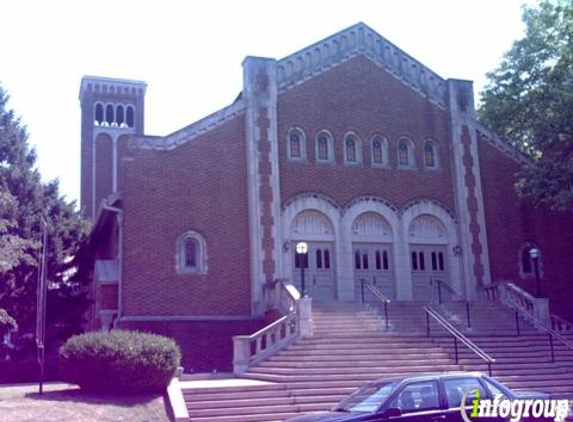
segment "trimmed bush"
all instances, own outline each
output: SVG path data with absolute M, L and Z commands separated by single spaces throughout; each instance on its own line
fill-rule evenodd
M 128 393 L 159 392 L 166 388 L 180 363 L 181 355 L 179 348 L 173 340 L 163 336 L 133 331 L 113 330 L 109 332 L 92 332 L 71 337 L 60 349 L 60 374 L 63 380 L 70 383 L 78 384 L 82 389 L 100 392 Z

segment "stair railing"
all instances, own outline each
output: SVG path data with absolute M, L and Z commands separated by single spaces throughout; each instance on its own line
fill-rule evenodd
M 516 324 L 517 336 L 521 335 L 519 321 L 520 317 L 527 321 L 539 330 L 547 334 L 549 342 L 551 354 L 551 362 L 555 362 L 554 340 L 558 340 L 571 350 L 573 350 L 573 343 L 566 339 L 558 333 L 552 329 L 548 328 L 541 322 L 536 319 L 530 315 L 522 309 L 510 303 L 507 303 L 508 306 L 512 308 L 515 312 L 516 320 Z
M 550 312 L 548 306 L 548 300 L 544 298 L 537 298 L 527 292 L 513 283 L 498 283 L 481 288 L 486 292 L 488 300 L 498 301 L 513 309 L 517 308 L 526 313 L 532 318 L 541 323 L 545 322 L 546 327 L 550 327 L 554 331 L 562 333 L 569 333 L 573 332 L 573 323 L 562 318 Z M 519 323 L 516 318 L 516 327 Z
M 274 287 L 269 286 L 270 290 L 266 293 L 267 299 L 274 303 L 277 310 L 285 309 L 287 314 L 251 335 L 239 335 L 233 337 L 234 356 L 233 361 L 235 375 L 247 371 L 249 367 L 266 359 L 289 345 L 300 337 L 300 294 L 294 286 L 281 281 L 273 282 Z
M 556 315 L 552 314 L 550 315 L 551 321 L 551 326 L 554 331 L 561 332 L 569 332 L 569 333 L 573 332 L 573 325 L 571 322 L 564 319 Z
M 471 319 L 470 306 L 469 301 L 460 294 L 448 283 L 442 280 L 438 279 L 430 278 L 430 286 L 431 292 L 432 302 L 435 302 L 435 292 L 437 289 L 437 304 L 442 305 L 446 302 L 445 299 L 446 294 L 450 296 L 450 301 L 461 302 L 465 302 L 466 324 L 468 329 L 472 328 L 471 327 Z
M 361 295 L 362 303 L 365 304 L 365 291 L 366 289 L 370 291 L 377 302 L 379 302 L 383 304 L 385 323 L 385 327 L 387 331 L 389 328 L 389 318 L 388 305 L 391 301 L 379 290 L 375 284 L 365 279 L 360 279 L 359 281 L 361 285 Z
M 434 320 L 444 329 L 451 334 L 454 340 L 455 361 L 459 365 L 458 340 L 487 364 L 489 376 L 492 376 L 492 365 L 497 361 L 476 345 L 459 331 L 434 309 L 428 306 L 424 306 L 423 308 L 426 314 L 427 330 L 427 337 L 430 337 L 431 330 L 430 327 L 430 317 Z

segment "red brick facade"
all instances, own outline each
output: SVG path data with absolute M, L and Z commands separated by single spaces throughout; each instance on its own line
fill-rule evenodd
M 140 82 L 87 78 L 82 85 L 82 205 L 87 211 L 105 197 L 95 228 L 95 260 L 115 260 L 119 272 L 96 289 L 101 300 L 98 309 L 115 312 L 105 316 L 108 325 L 159 332 L 176 338 L 184 351 L 184 366 L 195 371 L 231 369 L 232 335 L 251 333 L 264 324 L 263 283 L 278 278 L 293 279 L 293 243 L 305 238 L 329 248 L 334 300 L 354 300 L 354 248 L 364 243 L 385 248 L 399 301 L 417 299 L 416 283 L 427 284 L 426 276 L 410 265 L 410 251 L 435 248 L 445 259 L 444 277 L 474 300 L 482 287 L 490 282 L 513 281 L 533 292 L 533 281 L 519 276 L 519 249 L 526 241 L 536 244 L 543 252 L 543 292 L 550 298 L 553 311 L 573 319 L 566 300 L 571 291 L 567 278 L 573 271 L 573 245 L 567 233 L 573 232 L 572 216 L 536 209 L 516 199 L 513 176 L 520 166 L 518 154 L 509 147 L 480 133 L 470 101 L 471 82 L 444 80 L 364 26 L 360 24 L 282 60 L 246 58 L 244 91 L 232 105 L 166 137 L 143 136 L 143 95 Z M 138 105 L 135 128 L 117 127 L 90 127 L 96 101 Z M 315 136 L 324 129 L 332 135 L 334 159 L 326 164 L 316 159 Z M 303 160 L 289 158 L 287 133 L 297 127 L 306 138 Z M 349 132 L 358 138 L 362 160 L 356 164 L 344 163 L 344 136 Z M 371 138 L 377 134 L 387 140 L 387 166 L 372 164 Z M 405 169 L 398 166 L 398 141 L 402 136 L 412 140 L 414 164 Z M 119 84 L 122 95 L 100 92 L 96 99 L 89 84 Z M 425 140 L 435 141 L 437 168 L 426 164 Z M 182 238 L 187 232 L 192 234 L 190 262 Z M 370 218 L 370 226 L 357 226 L 363 216 Z M 361 232 L 361 227 L 371 227 L 372 233 Z M 91 151 L 96 151 L 96 172 Z
M 345 204 L 362 195 L 377 195 L 400 207 L 411 200 L 423 197 L 433 198 L 453 209 L 453 192 L 448 151 L 449 137 L 448 114 L 363 56 L 358 56 L 327 72 L 281 94 L 278 100 L 278 128 L 281 171 L 281 193 L 283 202 L 299 193 L 318 191 L 330 197 L 340 204 Z M 286 132 L 295 124 L 306 131 L 307 163 L 287 161 Z M 344 166 L 342 137 L 349 131 L 353 131 L 361 138 L 363 147 L 363 164 L 356 166 Z M 323 129 L 330 131 L 334 138 L 334 164 L 316 163 L 314 134 Z M 409 136 L 415 143 L 414 151 L 417 170 L 397 169 L 397 153 L 395 141 L 402 136 Z M 389 141 L 389 169 L 371 167 L 370 138 L 378 133 Z M 432 138 L 439 142 L 443 163 L 439 170 L 424 170 L 422 163 L 422 140 Z M 403 116 L 420 116 L 414 119 L 408 119 Z
M 483 192 L 485 205 L 492 278 L 493 281 L 514 281 L 534 295 L 535 289 L 535 279 L 531 276 L 524 278 L 519 275 L 519 247 L 526 242 L 534 242 L 542 252 L 542 294 L 550 298 L 550 306 L 552 311 L 570 320 L 573 319 L 573 310 L 570 305 L 572 290 L 570 274 L 573 274 L 573 243 L 570 235 L 573 231 L 573 220 L 570 214 L 535 208 L 529 203 L 518 199 L 514 187 L 515 175 L 519 169 L 519 163 L 488 144 L 486 137 L 482 137 L 479 150 L 481 171 L 483 180 Z
M 249 249 L 245 143 L 244 138 L 244 120 L 238 117 L 174 150 L 159 152 L 142 150 L 134 151 L 133 161 L 125 166 L 126 175 L 123 192 L 124 208 L 124 220 L 123 311 L 126 316 L 168 316 L 209 315 L 250 316 Z M 181 233 L 191 229 L 198 231 L 206 239 L 209 271 L 204 275 L 177 274 L 175 241 Z

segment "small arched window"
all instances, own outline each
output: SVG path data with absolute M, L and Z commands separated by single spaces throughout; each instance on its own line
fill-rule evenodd
M 303 130 L 299 128 L 291 128 L 287 134 L 287 156 L 289 160 L 296 161 L 304 161 L 306 158 L 306 137 Z
M 119 127 L 123 127 L 125 122 L 124 113 L 124 109 L 122 105 L 118 105 L 116 109 L 116 121 Z
M 413 144 L 411 140 L 407 138 L 399 138 L 397 147 L 398 151 L 398 168 L 414 168 L 414 157 Z
M 424 165 L 426 169 L 437 169 L 439 166 L 439 151 L 438 146 L 436 141 L 430 140 L 425 140 L 423 148 Z
M 347 134 L 344 138 L 344 160 L 345 164 L 355 165 L 360 164 L 362 160 L 361 147 L 361 141 L 356 135 L 352 134 Z
M 387 167 L 388 163 L 388 157 L 387 150 L 388 146 L 386 139 L 377 135 L 372 138 L 371 143 L 371 160 L 372 166 L 377 167 Z
M 176 269 L 179 274 L 207 274 L 207 251 L 205 239 L 202 235 L 195 231 L 191 230 L 184 233 L 178 237 L 176 244 Z
M 115 122 L 114 115 L 114 109 L 113 105 L 109 104 L 106 106 L 105 119 L 105 120 L 108 126 L 110 126 Z
M 542 255 L 539 256 L 536 261 L 531 257 L 531 249 L 539 249 L 534 243 L 530 242 L 524 242 L 519 249 L 519 274 L 522 279 L 533 279 L 537 276 L 535 274 L 537 264 L 537 269 L 539 277 L 543 279 L 543 274 Z
M 103 124 L 104 120 L 104 111 L 103 106 L 101 103 L 97 103 L 95 107 L 95 124 L 98 126 Z
M 332 143 L 333 145 L 332 137 L 327 131 L 322 131 L 317 134 L 316 139 L 316 149 L 315 147 L 316 161 L 319 162 L 333 162 L 333 150 Z
M 126 123 L 129 128 L 133 128 L 134 126 L 134 109 L 132 106 L 128 106 L 126 112 Z

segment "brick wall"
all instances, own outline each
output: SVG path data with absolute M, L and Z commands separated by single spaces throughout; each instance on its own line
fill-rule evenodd
M 489 144 L 484 139 L 480 139 L 479 150 L 490 259 L 492 281 L 514 281 L 531 293 L 535 292 L 535 278 L 520 279 L 518 255 L 520 246 L 527 241 L 535 243 L 542 251 L 543 268 L 542 293 L 549 297 L 552 311 L 573 320 L 573 310 L 570 305 L 571 289 L 571 275 L 573 271 L 573 243 L 570 236 L 573 231 L 573 218 L 570 214 L 557 212 L 542 208 L 536 209 L 530 203 L 519 200 L 514 189 L 515 174 L 519 169 L 519 164 Z
M 281 175 L 281 193 L 283 201 L 299 193 L 312 191 L 319 192 L 331 197 L 341 204 L 363 195 L 377 195 L 400 207 L 410 200 L 423 197 L 437 199 L 454 210 L 454 199 L 450 167 L 450 139 L 447 113 L 440 109 L 365 57 L 358 56 L 310 80 L 279 95 L 278 106 L 278 132 Z M 294 125 L 302 127 L 307 135 L 307 163 L 287 162 L 286 137 L 287 130 Z M 335 164 L 317 164 L 315 158 L 314 136 L 321 129 L 332 131 L 334 138 Z M 349 131 L 353 131 L 361 137 L 363 148 L 363 164 L 359 166 L 343 166 L 343 136 Z M 397 169 L 396 140 L 402 136 L 410 136 L 414 142 L 417 171 Z M 371 168 L 370 138 L 375 134 L 382 134 L 389 142 L 389 157 L 390 169 Z M 421 143 L 427 136 L 438 140 L 440 146 L 441 170 L 427 170 L 423 169 Z
M 118 298 L 118 288 L 117 284 L 104 284 L 99 286 L 100 292 L 100 309 L 105 310 L 117 310 Z
M 250 282 L 246 156 L 244 116 L 240 116 L 170 151 L 135 150 L 133 162 L 124 162 L 124 270 L 123 274 L 124 304 L 123 315 L 250 315 Z M 202 234 L 206 240 L 208 255 L 208 273 L 204 275 L 181 275 L 176 273 L 176 237 L 189 230 L 194 230 Z
M 120 324 L 120 328 L 151 332 L 164 335 L 173 338 L 179 345 L 182 351 L 182 364 L 186 372 L 210 372 L 214 370 L 227 372 L 232 371 L 233 351 L 232 337 L 236 335 L 252 334 L 264 326 L 263 320 L 251 320 L 249 321 L 188 321 L 168 322 L 124 322 Z

